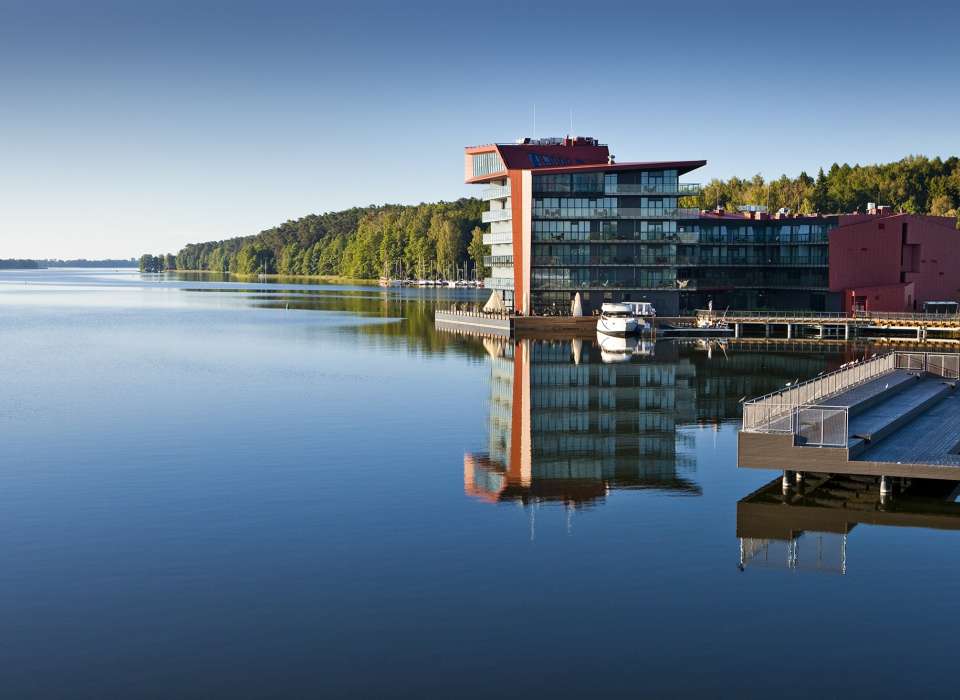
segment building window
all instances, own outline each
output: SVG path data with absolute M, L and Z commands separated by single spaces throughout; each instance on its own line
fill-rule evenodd
M 472 167 L 473 177 L 480 177 L 505 170 L 504 164 L 497 151 L 481 153 L 472 155 Z

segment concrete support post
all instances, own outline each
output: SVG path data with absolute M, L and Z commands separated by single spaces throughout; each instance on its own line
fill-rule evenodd
M 800 484 L 803 482 L 804 476 L 802 472 L 798 471 L 794 473 L 794 479 L 796 484 Z
M 737 338 L 741 338 L 741 324 L 739 323 L 735 323 L 734 326 L 735 336 L 733 337 Z
M 770 326 L 769 322 L 764 324 L 765 334 L 764 338 L 769 338 L 770 336 Z
M 848 323 L 844 324 L 844 339 L 849 341 L 850 337 L 850 325 L 851 324 Z
M 783 474 L 782 481 L 782 491 L 785 495 L 790 490 L 792 479 L 792 472 L 786 469 Z
M 786 336 L 788 340 L 793 338 L 793 326 L 789 321 L 786 325 Z
M 889 496 L 892 492 L 892 483 L 889 477 L 881 476 L 880 481 L 880 496 Z

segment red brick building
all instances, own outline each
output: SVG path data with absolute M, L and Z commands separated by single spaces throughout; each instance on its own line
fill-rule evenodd
M 862 310 L 901 312 L 922 310 L 925 301 L 960 301 L 960 233 L 953 218 L 891 213 L 884 207 L 869 209 L 868 214 L 840 216 L 839 226 L 829 234 L 829 269 L 830 291 L 842 295 L 843 311 Z

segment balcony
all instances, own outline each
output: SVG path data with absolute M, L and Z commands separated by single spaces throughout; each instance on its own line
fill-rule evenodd
M 828 267 L 829 263 L 824 257 L 807 257 L 775 258 L 752 256 L 734 256 L 722 257 L 687 255 L 678 255 L 677 264 L 682 266 L 761 267 Z
M 512 255 L 489 255 L 483 257 L 484 266 L 490 267 L 495 266 L 512 266 L 514 261 L 514 260 Z
M 491 289 L 510 290 L 514 289 L 514 283 L 513 279 L 501 278 L 491 278 L 484 278 L 484 288 Z
M 552 255 L 533 255 L 532 260 L 532 267 L 557 267 L 566 266 L 573 267 L 600 266 L 604 267 L 625 266 L 634 267 L 641 266 L 661 266 L 674 267 L 677 263 L 677 256 L 669 255 L 606 256 Z
M 500 199 L 510 197 L 511 193 L 511 189 L 509 184 L 504 186 L 492 186 L 482 190 L 480 198 L 484 201 L 488 201 L 496 199 Z
M 696 290 L 696 284 L 692 281 L 687 282 L 682 288 L 676 280 L 667 280 L 643 282 L 612 281 L 599 279 L 591 280 L 540 280 L 534 279 L 531 286 L 535 290 L 600 290 L 619 289 L 642 290 Z
M 487 223 L 510 220 L 512 217 L 511 209 L 507 208 L 502 209 L 496 209 L 482 212 L 482 216 L 481 218 L 482 222 Z
M 503 233 L 497 232 L 492 232 L 490 233 L 484 233 L 482 239 L 484 245 L 504 244 L 508 244 L 512 243 L 512 232 L 507 232 Z
M 623 195 L 686 196 L 700 196 L 700 184 L 696 183 L 662 184 L 620 184 L 607 184 L 604 189 L 605 194 Z
M 621 208 L 587 209 L 538 208 L 533 211 L 533 219 L 648 219 L 652 220 L 699 219 L 699 209 L 695 208 Z

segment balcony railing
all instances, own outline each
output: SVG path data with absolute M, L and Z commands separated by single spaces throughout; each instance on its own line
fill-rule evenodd
M 484 233 L 482 239 L 484 245 L 505 244 L 512 243 L 512 232 L 507 232 L 505 233 Z
M 667 255 L 608 256 L 567 256 L 547 255 L 545 256 L 533 256 L 532 261 L 532 266 L 539 267 L 566 266 L 676 266 L 676 257 Z
M 550 208 L 536 208 L 533 212 L 533 219 L 676 219 L 698 219 L 700 210 L 693 208 L 621 208 L 572 209 Z
M 597 180 L 595 184 L 579 183 L 573 186 L 566 182 L 545 182 L 534 180 L 533 187 L 533 193 L 581 195 L 597 194 L 602 193 L 607 194 L 669 196 L 696 196 L 700 194 L 700 183 L 649 183 L 645 184 L 609 183 L 604 184 Z
M 508 184 L 504 186 L 492 186 L 484 189 L 481 193 L 481 199 L 485 201 L 509 197 L 511 194 L 511 188 Z
M 604 194 L 635 195 L 698 196 L 700 192 L 700 184 L 696 183 L 662 184 L 631 184 L 619 183 L 615 185 L 607 185 L 604 189 Z
M 758 267 L 828 267 L 828 260 L 821 258 L 799 258 L 775 259 L 747 256 L 739 257 L 717 258 L 713 257 L 678 255 L 676 264 L 687 266 L 713 266 L 722 267 L 726 266 L 733 267 L 737 266 Z
M 485 266 L 512 266 L 514 261 L 513 255 L 489 255 L 483 257 L 483 262 Z
M 488 289 L 505 289 L 512 290 L 514 287 L 514 283 L 513 279 L 501 278 L 495 278 L 492 277 L 484 279 L 484 287 Z
M 512 217 L 512 212 L 510 208 L 505 208 L 503 209 L 496 209 L 482 212 L 481 220 L 485 223 L 510 220 Z
M 539 280 L 533 279 L 532 288 L 538 290 L 595 290 L 618 289 L 645 290 L 674 290 L 679 289 L 677 281 L 668 280 L 645 283 L 598 280 L 581 281 L 575 280 Z M 696 288 L 692 283 L 682 289 L 688 290 Z

